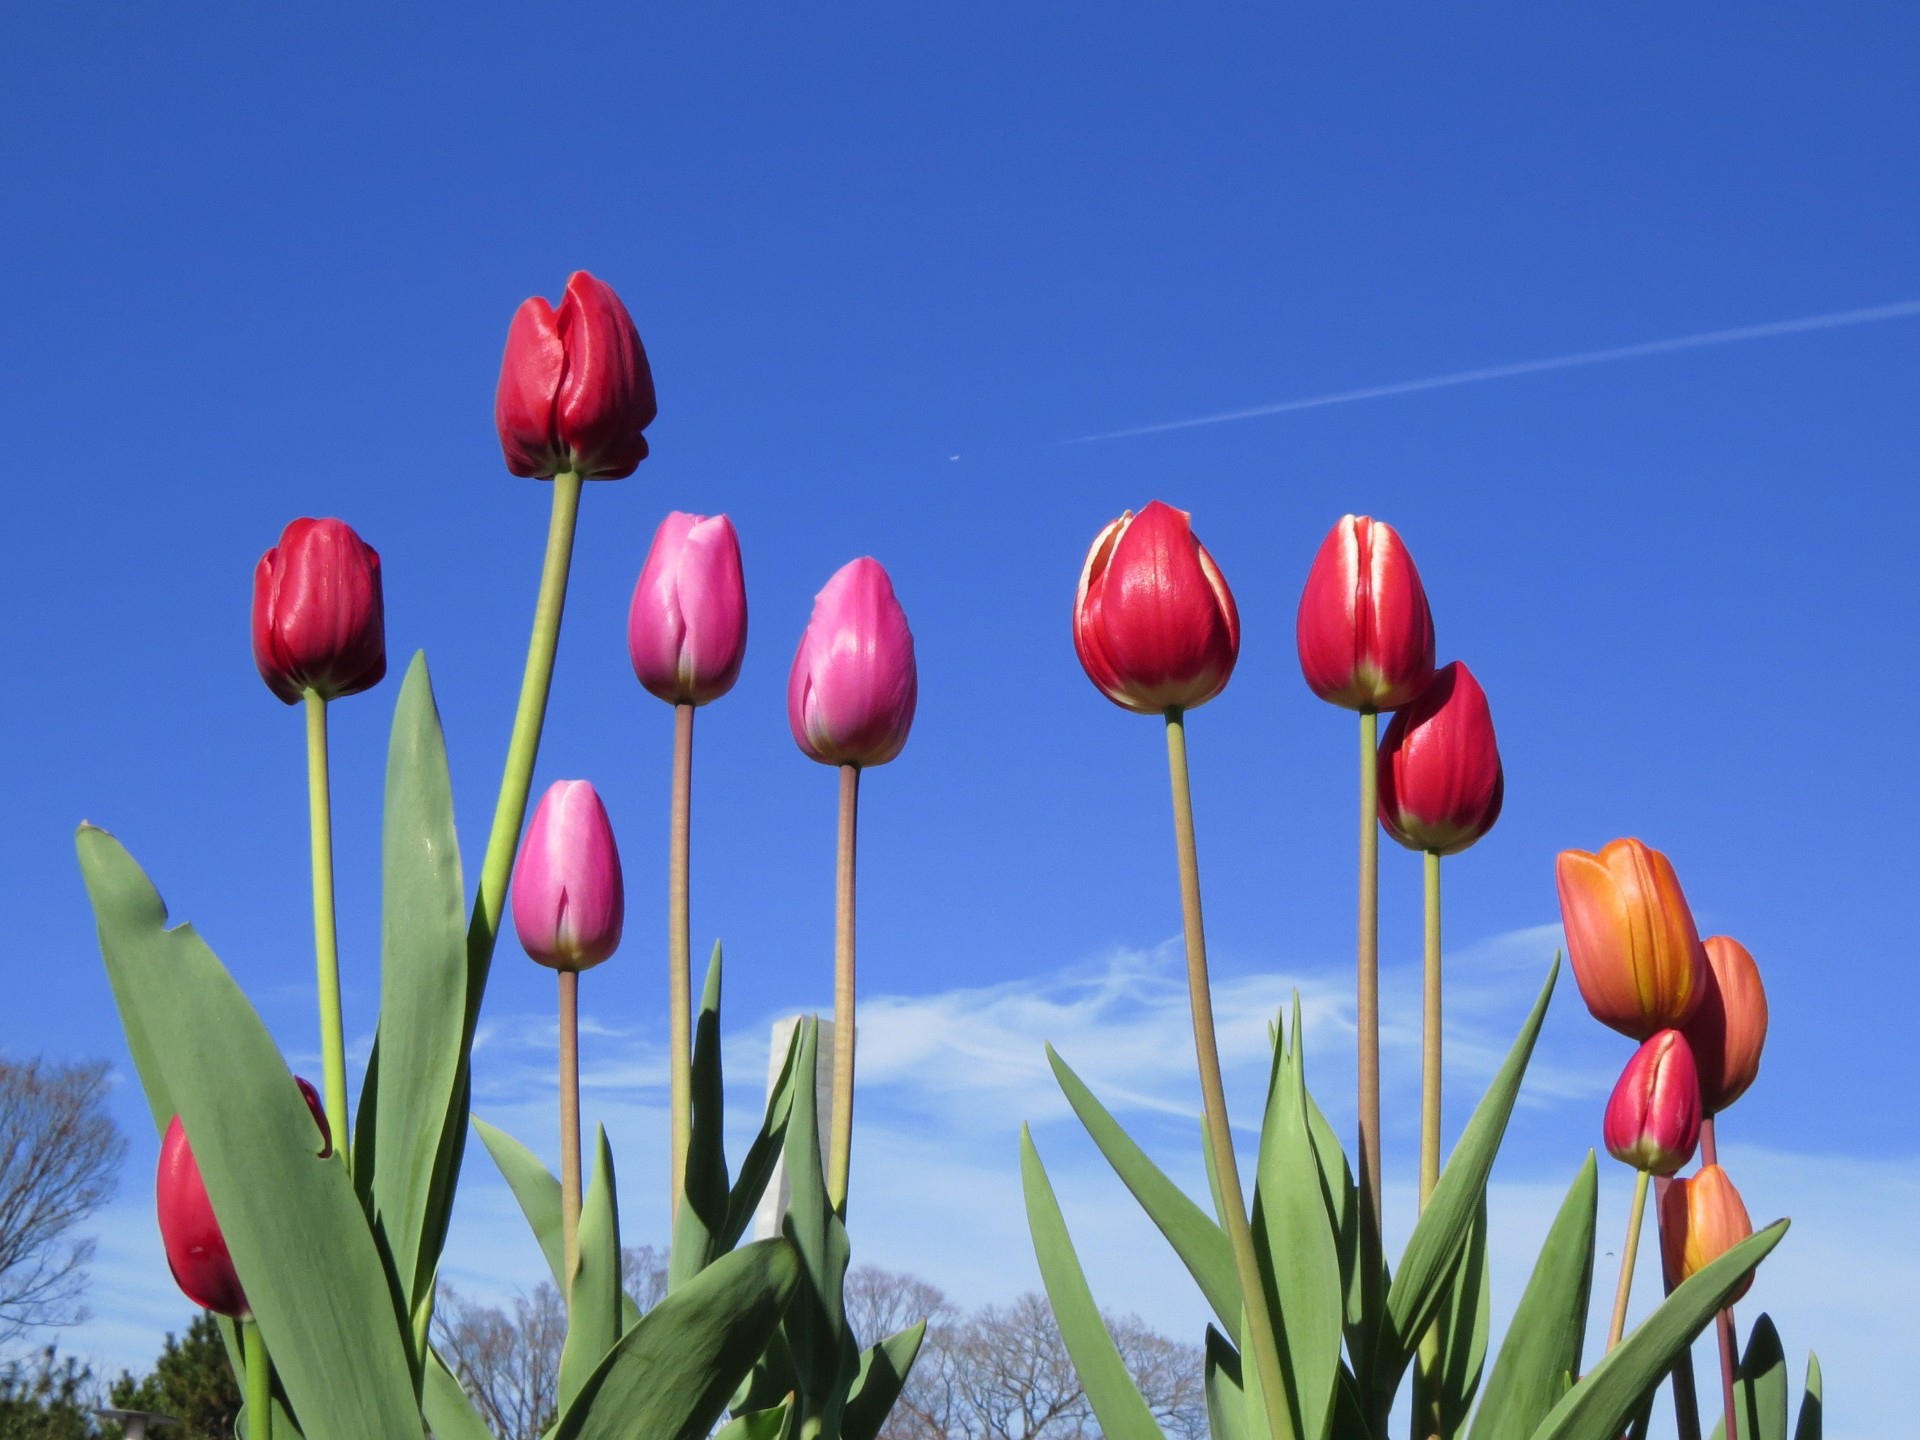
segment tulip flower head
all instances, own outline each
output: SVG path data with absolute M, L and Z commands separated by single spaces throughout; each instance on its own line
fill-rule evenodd
M 1617 1160 L 1653 1175 L 1672 1176 L 1691 1160 L 1698 1142 L 1702 1116 L 1700 1083 L 1693 1053 L 1680 1031 L 1667 1029 L 1645 1041 L 1626 1066 L 1606 1106 L 1603 1129 L 1606 1148 Z
M 379 554 L 341 520 L 300 518 L 286 525 L 278 544 L 264 554 L 255 569 L 251 624 L 253 654 L 258 670 L 274 694 L 288 704 L 298 704 L 309 690 L 328 700 L 370 689 L 386 672 L 383 597 Z
M 1707 1165 L 1691 1178 L 1674 1180 L 1661 1197 L 1659 1215 L 1664 1270 L 1668 1286 L 1677 1286 L 1753 1234 L 1752 1225 L 1741 1197 L 1720 1165 Z M 1727 1298 L 1728 1306 L 1742 1298 L 1751 1286 L 1751 1275 Z
M 606 810 L 590 782 L 555 781 L 542 798 L 524 839 L 514 873 L 512 905 L 515 927 L 522 946 L 534 961 L 558 971 L 581 971 L 600 964 L 614 953 L 621 939 L 624 917 L 624 890 L 620 860 Z
M 652 694 L 671 704 L 704 705 L 728 692 L 737 680 L 746 644 L 747 610 L 738 538 L 730 519 L 673 512 L 659 525 L 634 592 L 628 623 L 629 654 L 638 680 Z
M 1427 687 L 1413 702 L 1394 714 L 1380 746 L 1378 762 L 1378 813 L 1383 826 L 1402 846 L 1447 855 L 1466 849 L 1489 831 L 1501 812 L 1504 790 L 1503 771 L 1485 692 L 1464 664 L 1454 661 L 1436 673 Z
M 1707 1115 L 1717 1114 L 1741 1098 L 1757 1076 L 1768 1025 L 1767 1002 L 1756 962 L 1744 946 L 1727 936 L 1712 936 L 1704 940 L 1703 992 L 1699 1003 L 1684 1029 L 1699 1064 L 1703 1106 Z
M 571 275 L 558 308 L 537 295 L 521 304 L 510 326 L 496 398 L 496 423 L 509 472 L 520 476 L 548 478 L 567 470 L 591 480 L 630 476 L 649 451 L 643 432 L 656 416 L 655 394 L 648 360 L 634 323 L 613 289 L 583 270 Z
M 1192 531 L 1189 514 L 1155 500 L 1136 515 L 1129 511 L 1103 529 L 1088 553 L 1077 592 L 1073 628 L 1075 650 L 1090 680 L 1113 702 L 1136 713 L 1157 714 L 1199 706 L 1222 692 L 1236 664 L 1240 633 L 1237 607 L 1221 572 Z
M 1394 528 L 1369 517 L 1346 515 L 1334 526 L 1317 553 L 1300 602 L 1296 625 L 1297 648 L 1303 674 L 1314 694 L 1332 703 L 1360 711 L 1392 711 L 1417 698 L 1434 673 L 1434 630 L 1426 594 L 1410 554 Z
M 1578 986 L 1590 1012 L 1603 1024 L 1641 1041 L 1666 1028 L 1683 1028 L 1702 997 L 1706 960 L 1687 901 L 1667 857 L 1634 838 L 1613 841 L 1596 854 L 1577 850 L 1562 851 L 1556 862 L 1558 889 L 1569 954 Z
M 797 744 L 811 758 L 829 765 L 875 766 L 897 757 L 907 740 L 917 704 L 917 672 L 912 634 L 884 567 L 865 556 L 842 567 L 818 594 L 790 672 L 787 700 L 789 724 Z

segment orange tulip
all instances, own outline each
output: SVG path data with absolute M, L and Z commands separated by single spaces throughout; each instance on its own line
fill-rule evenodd
M 1672 1181 L 1661 1198 L 1659 1215 L 1663 1261 L 1668 1286 L 1677 1286 L 1753 1234 L 1751 1220 L 1737 1190 L 1719 1165 L 1708 1165 L 1691 1178 Z M 1750 1275 L 1725 1301 L 1729 1307 L 1745 1295 L 1752 1281 Z
M 1698 1061 L 1703 1108 L 1709 1116 L 1725 1109 L 1744 1094 L 1757 1076 L 1768 1023 L 1768 1007 L 1758 968 L 1751 954 L 1738 942 L 1727 936 L 1712 936 L 1703 942 L 1707 962 L 1703 995 L 1697 1009 L 1683 1029 Z
M 1595 1019 L 1640 1041 L 1662 1029 L 1682 1027 L 1692 1014 L 1704 990 L 1707 961 L 1687 902 L 1668 858 L 1635 838 L 1611 841 L 1597 854 L 1576 850 L 1561 851 L 1556 863 L 1559 896 L 1571 963 L 1584 1000 Z

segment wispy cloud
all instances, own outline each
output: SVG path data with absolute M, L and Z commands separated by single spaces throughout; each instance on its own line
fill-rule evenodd
M 1244 409 L 1078 436 L 1064 443 L 1078 444 L 1155 434 L 1564 369 L 1609 363 L 1682 351 L 1854 326 L 1920 316 L 1920 299 L 1726 329 L 1540 359 L 1527 360 L 1281 401 Z

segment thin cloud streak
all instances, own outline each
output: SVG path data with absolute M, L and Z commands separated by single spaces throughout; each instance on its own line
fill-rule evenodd
M 1556 357 L 1519 362 L 1279 402 L 1241 410 L 1076 437 L 1063 443 L 1077 444 L 1148 435 L 1500 379 L 1702 348 L 1920 316 L 1920 300 L 1908 300 L 1884 305 L 1740 327 Z

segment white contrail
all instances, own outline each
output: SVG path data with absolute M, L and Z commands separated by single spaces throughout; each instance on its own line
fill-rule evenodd
M 1279 402 L 1246 409 L 1077 437 L 1065 443 L 1084 443 L 1165 432 L 1541 372 L 1616 361 L 1702 347 L 1816 331 L 1920 315 L 1920 299 L 1722 330 L 1543 359 L 1531 360 Z

